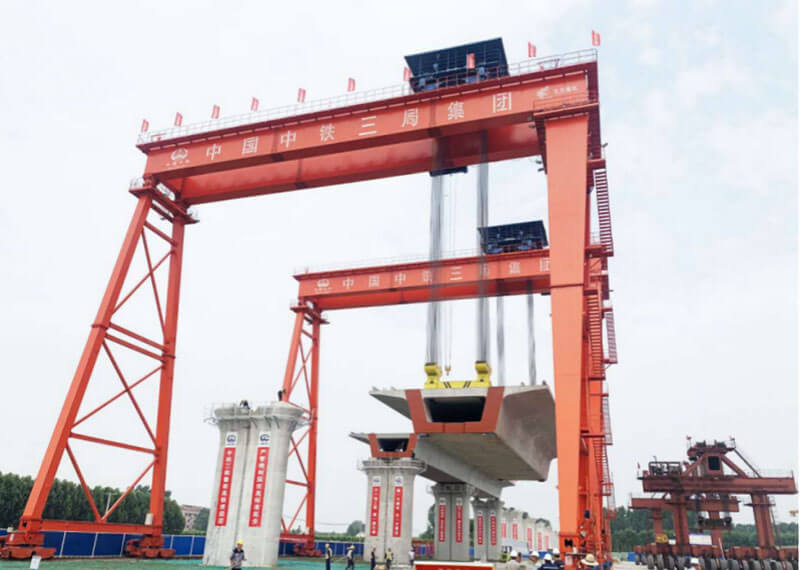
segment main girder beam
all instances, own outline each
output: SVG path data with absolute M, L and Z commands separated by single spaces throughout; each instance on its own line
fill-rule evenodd
M 663 510 L 671 510 L 675 504 L 681 503 L 686 505 L 688 510 L 697 511 L 714 512 L 739 512 L 739 500 L 735 497 L 730 497 L 726 499 L 719 499 L 705 498 L 698 500 L 691 499 L 655 498 L 640 498 L 636 497 L 631 499 L 630 509 Z
M 148 156 L 144 177 L 150 181 L 166 184 L 187 203 L 200 203 L 399 175 L 432 170 L 436 155 L 435 140 L 445 141 L 447 148 L 438 152 L 445 168 L 460 167 L 486 160 L 493 161 L 541 154 L 535 121 L 555 116 L 578 113 L 597 114 L 596 62 L 589 62 L 481 82 L 279 119 L 140 144 L 139 148 Z M 487 133 L 486 156 L 481 156 L 480 133 Z M 599 133 L 591 132 L 590 138 L 599 140 Z
M 721 477 L 706 478 L 702 477 L 683 477 L 679 478 L 650 476 L 642 478 L 643 491 L 647 492 L 694 493 L 700 492 L 713 493 L 740 494 L 762 493 L 773 494 L 797 494 L 797 488 L 793 477 L 761 477 L 757 478 Z
M 301 301 L 310 302 L 319 310 L 325 310 L 426 302 L 431 300 L 432 291 L 436 289 L 436 299 L 440 301 L 473 298 L 483 294 L 494 296 L 525 294 L 529 292 L 544 293 L 549 292 L 549 249 L 517 252 L 480 257 L 476 256 L 441 260 L 438 264 L 438 271 L 434 271 L 430 261 L 426 261 L 323 272 L 303 273 L 294 276 L 299 282 L 298 296 Z M 485 263 L 486 273 L 481 290 L 480 268 Z

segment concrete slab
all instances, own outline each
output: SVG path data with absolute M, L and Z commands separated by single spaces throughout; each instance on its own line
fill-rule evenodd
M 425 462 L 425 469 L 419 475 L 437 483 L 459 483 L 463 482 L 473 486 L 481 497 L 499 497 L 503 488 L 514 485 L 509 481 L 495 479 L 444 449 L 436 445 L 426 437 L 416 438 L 416 442 L 411 443 L 413 434 L 405 433 L 383 433 L 379 434 L 351 433 L 350 437 L 369 445 L 372 436 L 380 442 L 389 442 L 392 446 L 397 442 L 406 442 L 398 444 L 404 451 L 387 452 L 401 456 L 412 457 Z M 381 457 L 380 451 L 373 450 L 373 457 Z
M 371 390 L 371 395 L 391 408 L 412 420 L 415 434 L 443 453 L 459 459 L 463 463 L 495 480 L 546 480 L 550 463 L 556 456 L 554 410 L 554 399 L 547 385 L 480 388 L 384 390 Z

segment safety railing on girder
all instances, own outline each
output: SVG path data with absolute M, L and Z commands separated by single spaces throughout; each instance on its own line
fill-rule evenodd
M 208 132 L 312 113 L 410 95 L 415 92 L 410 81 L 404 83 L 366 91 L 357 91 L 324 99 L 287 105 L 275 108 L 204 121 L 150 132 L 143 132 L 138 135 L 137 144 L 143 144 L 188 136 Z M 491 80 L 507 75 L 514 76 L 597 61 L 597 49 L 586 49 L 559 55 L 525 60 L 517 63 L 481 69 L 465 70 L 438 78 L 437 83 L 445 87 L 465 83 L 474 83 Z

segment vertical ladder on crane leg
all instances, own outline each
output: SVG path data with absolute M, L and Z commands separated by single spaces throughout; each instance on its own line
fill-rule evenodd
M 609 255 L 613 255 L 613 241 L 610 210 L 608 186 L 607 173 L 605 169 L 598 169 L 593 171 L 595 193 L 596 199 L 600 240 Z

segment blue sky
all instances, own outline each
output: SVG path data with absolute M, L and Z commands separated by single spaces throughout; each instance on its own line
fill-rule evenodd
M 795 2 L 566 2 L 503 2 L 491 7 L 475 2 L 333 3 L 180 2 L 7 4 L 0 28 L 0 109 L 0 151 L 4 164 L 4 197 L 0 205 L 0 261 L 7 277 L 0 285 L 0 370 L 4 388 L 0 431 L 22 435 L 4 439 L 0 470 L 35 474 L 133 207 L 126 183 L 143 170 L 144 158 L 133 146 L 142 117 L 154 128 L 169 126 L 176 110 L 189 122 L 204 120 L 216 102 L 224 115 L 246 112 L 252 95 L 266 108 L 293 102 L 298 87 L 307 88 L 308 100 L 341 94 L 352 75 L 363 90 L 399 83 L 403 54 L 502 35 L 510 62 L 523 59 L 530 40 L 542 56 L 589 47 L 591 29 L 601 32 L 600 73 L 603 131 L 607 149 L 616 256 L 610 264 L 621 363 L 608 372 L 615 443 L 611 456 L 619 505 L 636 489 L 635 464 L 655 456 L 682 458 L 686 434 L 705 439 L 733 435 L 761 467 L 797 469 L 797 18 Z M 188 230 L 168 486 L 182 503 L 207 504 L 211 497 L 216 434 L 202 422 L 204 407 L 215 401 L 270 399 L 281 379 L 291 326 L 288 304 L 297 291 L 291 272 L 299 267 L 427 252 L 429 181 L 421 175 L 200 207 L 201 223 Z M 406 421 L 388 416 L 365 393 L 370 386 L 421 386 L 424 351 L 424 306 L 337 312 L 323 334 L 319 521 L 339 525 L 365 516 L 365 476 L 354 468 L 367 449 L 345 437 L 349 431 L 408 430 Z M 490 223 L 546 218 L 546 182 L 531 159 L 491 165 Z M 473 172 L 448 183 L 456 249 L 473 246 L 474 180 Z M 524 300 L 507 299 L 507 377 L 526 378 Z M 453 363 L 455 376 L 469 377 L 473 360 L 473 304 L 453 305 Z M 522 484 L 507 494 L 509 504 L 552 519 L 557 517 L 554 464 L 547 484 Z M 103 464 L 103 456 L 88 447 L 77 453 L 96 468 L 86 475 L 92 484 L 124 485 L 135 464 L 127 459 Z M 552 379 L 549 301 L 537 299 L 538 364 L 543 378 Z M 430 495 L 417 483 L 415 529 L 421 532 Z M 775 517 L 785 520 L 796 498 L 779 499 Z M 134 440 L 123 421 L 97 424 Z

